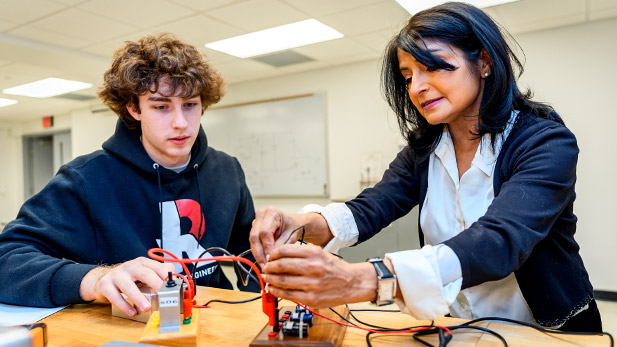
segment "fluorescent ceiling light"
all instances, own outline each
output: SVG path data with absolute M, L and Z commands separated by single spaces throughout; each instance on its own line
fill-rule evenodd
M 2 107 L 16 104 L 19 102 L 16 100 L 2 98 L 0 98 L 0 107 Z
M 69 93 L 71 92 L 88 88 L 92 86 L 92 84 L 76 81 L 67 80 L 56 78 L 47 78 L 41 80 L 6 89 L 3 89 L 3 93 L 8 94 L 27 96 L 31 97 L 44 98 Z
M 441 4 L 448 1 L 442 0 L 394 0 L 412 15 L 422 10 L 427 9 L 436 5 Z M 487 7 L 513 2 L 519 0 L 463 0 L 463 2 L 473 5 L 480 8 Z
M 343 34 L 324 24 L 314 19 L 307 20 L 267 29 L 222 40 L 205 44 L 205 47 L 218 51 L 242 58 L 250 57 L 298 47 L 320 42 L 331 40 L 343 37 Z

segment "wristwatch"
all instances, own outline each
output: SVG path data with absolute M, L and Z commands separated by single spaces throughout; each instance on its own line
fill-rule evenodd
M 382 258 L 370 258 L 366 260 L 374 266 L 378 276 L 378 281 L 377 296 L 374 302 L 377 306 L 380 306 L 393 303 L 396 292 L 396 277 L 388 268 L 383 262 Z

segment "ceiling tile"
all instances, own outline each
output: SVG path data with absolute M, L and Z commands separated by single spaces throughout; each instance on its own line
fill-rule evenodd
M 103 42 L 92 44 L 87 46 L 83 46 L 80 50 L 91 53 L 99 55 L 108 57 L 112 57 L 114 51 L 124 45 L 126 41 L 134 41 L 138 39 L 152 33 L 148 30 L 141 30 L 125 35 L 120 36 Z
M 617 16 L 617 1 L 613 0 L 589 0 L 589 5 L 588 9 L 589 9 L 588 17 L 590 20 L 594 20 L 607 18 L 611 18 Z
M 252 74 L 266 72 L 275 70 L 275 68 L 266 64 L 258 62 L 248 59 L 243 59 L 233 63 L 221 64 L 215 67 L 217 71 L 219 71 L 225 80 L 230 81 L 228 80 L 232 79 L 237 76 L 243 78 L 250 78 Z
M 356 35 L 393 28 L 398 29 L 410 18 L 409 14 L 403 8 L 393 1 L 388 1 L 375 4 L 333 15 L 317 18 L 324 23 L 330 26 L 346 35 Z
M 132 32 L 137 31 L 136 27 L 127 25 L 77 9 L 68 9 L 32 23 L 31 25 L 36 28 L 78 39 L 85 39 L 92 43 L 103 41 Z
M 379 54 L 370 52 L 370 53 L 359 54 L 346 56 L 342 57 L 339 57 L 335 59 L 329 59 L 325 61 L 335 65 L 345 64 L 362 61 L 379 59 L 380 55 Z
M 0 22 L 0 31 L 3 32 L 11 28 L 14 28 L 18 26 L 19 25 L 18 22 L 5 19 L 1 19 Z
M 355 36 L 354 35 L 353 39 L 370 48 L 379 53 L 383 53 L 389 41 L 397 34 L 399 30 L 393 28 Z
M 22 63 L 13 63 L 0 67 L 0 89 L 12 87 L 19 85 L 36 81 L 44 78 L 53 77 L 60 77 L 65 71 L 54 69 L 49 69 L 37 65 Z
M 0 3 L 0 21 L 4 21 L 7 20 L 11 22 L 21 24 L 52 14 L 65 8 L 63 5 L 47 1 L 37 1 L 34 7 L 32 1 L 15 0 L 2 0 Z
M 324 68 L 331 65 L 331 64 L 325 61 L 312 61 L 304 63 L 301 64 L 291 65 L 279 68 L 277 70 L 276 74 L 272 75 L 281 75 L 306 71 L 315 69 Z
M 496 19 L 502 25 L 511 33 L 520 33 L 578 23 L 585 21 L 585 0 L 536 0 L 534 1 L 518 1 L 493 7 L 486 13 L 494 13 L 498 15 Z
M 333 14 L 345 11 L 356 9 L 361 7 L 379 2 L 384 0 L 339 0 L 335 1 L 329 0 L 313 0 L 309 1 L 303 0 L 282 0 L 285 2 L 311 17 L 316 17 Z
M 16 62 L 0 67 L 0 73 L 5 73 L 19 75 L 29 76 L 29 78 L 42 76 L 47 77 L 52 77 L 63 72 L 63 70 L 46 68 L 38 65 Z
M 169 31 L 198 48 L 230 84 L 371 59 L 379 59 L 388 41 L 408 20 L 409 14 L 392 0 L 123 0 L 0 0 L 0 89 L 54 75 L 59 77 L 84 81 L 100 86 L 104 72 L 110 65 L 112 52 L 122 46 L 126 40 L 135 40 L 147 34 Z M 205 43 L 309 18 L 314 17 L 346 35 L 343 39 L 298 48 L 293 51 L 319 60 L 277 68 L 254 61 L 241 59 L 205 48 Z M 518 2 L 484 9 L 513 33 L 544 29 L 592 20 L 617 17 L 617 0 L 523 0 Z M 20 104 L 0 109 L 0 117 L 31 117 L 67 110 L 81 104 L 58 100 L 48 105 L 44 100 L 20 99 Z M 94 87 L 83 93 L 93 96 L 96 91 Z
M 72 109 L 86 107 L 90 102 L 67 100 L 68 99 L 52 98 L 39 99 L 33 98 L 28 98 L 26 99 L 21 99 L 18 104 L 12 106 L 0 108 L 0 119 L 6 120 L 23 121 L 29 119 L 35 119 L 44 116 L 67 112 Z
M 308 19 L 311 18 L 306 15 L 286 4 L 276 0 L 253 0 L 235 4 L 206 12 L 208 15 L 234 26 L 238 27 L 250 32 L 278 26 Z
M 15 36 L 56 46 L 72 48 L 82 47 L 89 44 L 91 41 L 84 39 L 79 39 L 60 34 L 30 26 L 22 26 L 9 31 L 10 34 Z
M 195 45 L 202 46 L 206 43 L 242 34 L 242 30 L 200 14 L 162 25 L 155 28 L 159 31 L 167 31 L 173 33 L 182 39 Z
M 312 58 L 319 60 L 336 59 L 334 58 L 359 54 L 374 53 L 370 49 L 349 38 L 342 38 L 340 39 L 333 40 L 296 48 L 295 47 L 294 51 Z
M 199 37 L 190 39 L 184 35 L 179 34 L 179 32 L 183 32 L 189 36 L 201 35 L 205 34 L 203 32 L 195 33 L 187 32 L 180 30 L 173 30 L 173 28 L 166 28 L 167 30 L 162 30 L 164 27 L 158 27 L 159 31 L 167 31 L 171 32 L 179 38 L 195 46 L 200 52 L 206 56 L 206 59 L 212 62 L 215 67 L 218 64 L 229 63 L 242 60 L 232 56 L 206 48 L 203 44 L 208 41 Z M 124 45 L 126 41 L 134 41 L 144 36 L 151 34 L 155 34 L 157 32 L 151 31 L 144 30 L 113 39 L 102 43 L 81 48 L 81 50 L 91 53 L 111 57 L 114 51 Z M 199 16 L 199 21 L 203 17 Z M 230 29 L 235 31 L 240 29 Z M 200 21 L 200 23 L 204 23 L 205 21 Z M 209 28 L 212 26 L 205 25 Z M 206 21 L 210 20 L 206 18 Z
M 51 0 L 51 2 L 59 3 L 60 4 L 70 6 L 75 6 L 88 1 L 94 1 L 92 0 Z M 29 0 L 31 1 L 33 0 Z
M 135 27 L 144 28 L 155 26 L 159 24 L 169 22 L 176 19 L 192 15 L 194 11 L 165 0 L 98 0 L 96 1 L 90 1 L 80 5 L 77 8 L 88 12 L 92 14 L 103 16 L 131 25 Z M 117 10 L 122 8 L 122 11 Z
M 210 0 L 206 1 L 202 0 L 171 0 L 179 5 L 187 7 L 195 10 L 202 11 L 213 9 L 231 4 L 235 1 L 231 0 Z
M 224 53 L 209 49 L 202 45 L 203 46 L 197 46 L 200 50 L 206 57 L 215 67 L 220 64 L 224 64 L 234 62 L 242 61 L 243 59 L 232 56 Z

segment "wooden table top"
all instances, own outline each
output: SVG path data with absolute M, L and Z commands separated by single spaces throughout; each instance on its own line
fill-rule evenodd
M 82 346 L 99 346 L 113 340 L 138 342 L 146 324 L 110 315 L 112 307 L 108 304 L 93 303 L 84 305 L 72 305 L 42 320 L 47 324 L 49 347 Z M 260 332 L 267 322 L 267 318 L 261 309 L 261 299 L 249 303 L 235 304 L 212 303 L 210 308 L 201 310 L 201 331 L 199 341 L 199 346 L 248 346 L 255 336 Z M 479 324 L 497 332 L 505 338 L 509 346 L 609 346 L 609 338 L 600 336 L 554 335 L 542 333 L 530 328 L 489 322 Z M 418 321 L 406 314 L 387 312 L 354 312 L 355 316 L 367 323 L 394 328 L 399 328 L 429 324 L 429 321 Z M 456 330 L 448 346 L 504 346 L 497 338 L 487 333 L 473 330 Z M 200 305 L 212 299 L 239 301 L 255 297 L 256 293 L 250 293 L 203 287 L 198 287 L 196 299 Z M 390 346 L 394 345 L 423 346 L 408 334 L 374 336 L 370 338 L 373 346 Z M 348 327 L 341 346 L 366 346 L 366 331 Z M 461 319 L 441 317 L 435 320 L 435 325 L 456 325 L 465 321 Z M 351 309 L 362 308 L 376 308 L 371 303 L 351 305 Z M 436 336 L 423 337 L 430 343 L 437 345 L 438 341 Z M 282 302 L 285 307 L 294 304 Z

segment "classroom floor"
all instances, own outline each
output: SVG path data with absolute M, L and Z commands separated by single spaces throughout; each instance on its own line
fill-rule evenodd
M 617 302 L 611 301 L 597 300 L 598 307 L 601 313 L 603 324 L 603 330 L 610 333 L 613 337 L 617 339 Z M 234 286 L 235 289 L 237 290 L 235 283 L 235 274 L 232 266 L 227 264 L 226 264 L 221 267 L 225 274 L 230 280 Z

